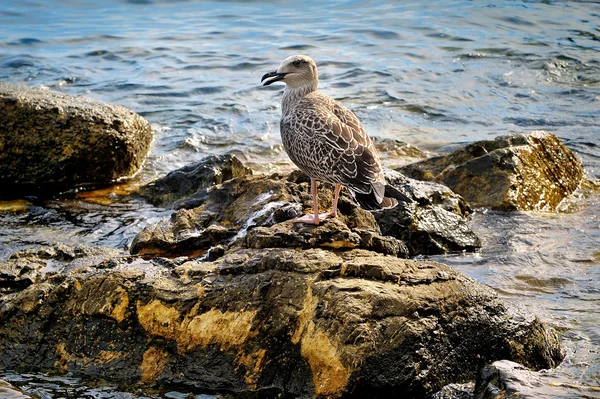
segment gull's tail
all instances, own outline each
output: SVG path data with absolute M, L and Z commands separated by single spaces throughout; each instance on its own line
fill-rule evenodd
M 378 211 L 393 208 L 398 205 L 399 201 L 407 203 L 415 202 L 411 198 L 394 187 L 386 184 L 384 197 L 382 201 L 378 202 L 374 191 L 368 194 L 354 193 L 354 197 L 357 202 L 363 209 L 371 211 Z

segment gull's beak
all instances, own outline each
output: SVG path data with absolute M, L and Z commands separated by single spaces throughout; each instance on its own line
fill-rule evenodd
M 267 86 L 273 83 L 281 80 L 285 77 L 286 73 L 280 73 L 276 71 L 272 71 L 272 72 L 267 73 L 262 77 L 261 82 L 264 82 L 262 86 Z

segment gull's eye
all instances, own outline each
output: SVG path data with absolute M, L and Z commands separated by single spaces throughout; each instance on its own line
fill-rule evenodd
M 302 61 L 300 60 L 296 60 L 292 62 L 293 66 L 298 67 L 302 64 Z

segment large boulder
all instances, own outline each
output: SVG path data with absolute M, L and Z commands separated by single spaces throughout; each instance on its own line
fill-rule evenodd
M 462 196 L 474 207 L 487 207 L 504 210 L 528 210 L 555 211 L 562 200 L 579 187 L 583 176 L 583 169 L 576 157 L 555 135 L 544 131 L 535 131 L 525 135 L 500 136 L 494 140 L 472 143 L 446 156 L 435 157 L 398 169 L 410 177 L 422 180 L 431 180 L 443 183 Z
M 215 246 L 232 247 L 238 246 L 254 248 L 291 247 L 311 248 L 316 247 L 361 248 L 402 257 L 421 254 L 435 254 L 473 250 L 480 247 L 480 241 L 468 225 L 469 207 L 462 199 L 443 186 L 435 183 L 425 183 L 405 178 L 397 173 L 391 173 L 388 180 L 414 199 L 410 204 L 401 203 L 397 208 L 372 214 L 356 205 L 344 188 L 339 203 L 339 218 L 335 220 L 326 220 L 318 227 L 292 224 L 292 219 L 311 211 L 312 201 L 307 177 L 297 171 L 287 176 L 275 174 L 270 176 L 258 175 L 235 178 L 207 190 L 204 202 L 197 208 L 179 210 L 169 218 L 148 226 L 137 235 L 131 244 L 131 253 L 150 257 L 157 256 L 170 257 L 200 255 Z M 320 208 L 324 211 L 332 207 L 332 189 L 327 185 L 322 185 L 319 189 Z
M 52 369 L 121 381 L 183 385 L 203 389 L 241 393 L 256 392 L 260 397 L 375 398 L 396 397 L 400 391 L 406 399 L 427 397 L 449 383 L 473 379 L 482 365 L 498 359 L 511 359 L 537 369 L 557 366 L 563 355 L 556 335 L 537 319 L 511 315 L 493 291 L 441 263 L 401 259 L 358 249 L 343 250 L 312 248 L 301 252 L 294 248 L 233 249 L 214 262 L 187 261 L 174 267 L 129 256 L 97 257 L 94 251 L 70 251 L 64 248 L 56 253 L 62 267 L 48 271 L 58 260 L 36 250 L 15 255 L 13 259 L 31 259 L 43 269 L 32 284 L 0 297 L 0 368 Z M 64 253 L 82 255 L 66 261 Z
M 141 166 L 149 149 L 152 138 L 151 128 L 147 121 L 132 111 L 121 106 L 105 104 L 85 97 L 75 97 L 38 88 L 32 88 L 4 83 L 0 83 L 0 184 L 3 188 L 2 195 L 23 193 L 30 194 L 61 191 L 74 188 L 109 184 L 117 179 L 133 175 Z

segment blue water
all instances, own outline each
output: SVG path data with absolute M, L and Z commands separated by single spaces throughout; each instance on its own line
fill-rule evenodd
M 234 153 L 256 169 L 266 172 L 291 168 L 279 139 L 280 86 L 260 87 L 261 75 L 276 68 L 282 59 L 293 53 L 306 53 L 315 59 L 320 69 L 321 89 L 354 110 L 372 136 L 399 139 L 430 151 L 442 151 L 458 144 L 510 133 L 544 129 L 557 134 L 580 157 L 590 178 L 600 178 L 600 3 L 580 1 L 456 1 L 377 3 L 357 1 L 266 2 L 132 1 L 2 1 L 0 5 L 0 80 L 37 86 L 125 105 L 150 120 L 156 137 L 145 167 L 137 178 L 142 183 L 210 154 Z M 562 370 L 581 384 L 600 384 L 600 206 L 597 196 L 574 200 L 573 212 L 561 215 L 476 213 L 472 225 L 485 243 L 480 254 L 441 259 L 496 289 L 511 305 L 528 308 L 566 331 L 565 339 L 571 355 Z M 26 212 L 0 214 L 0 258 L 5 258 L 14 248 L 57 240 L 126 248 L 137 230 L 169 213 L 124 195 L 110 205 L 66 198 L 35 202 Z M 398 159 L 384 159 L 386 165 L 398 164 Z

